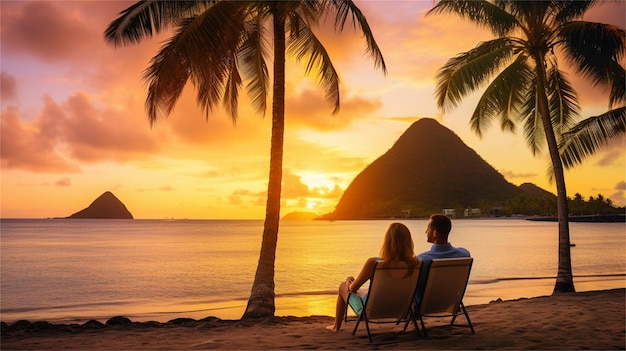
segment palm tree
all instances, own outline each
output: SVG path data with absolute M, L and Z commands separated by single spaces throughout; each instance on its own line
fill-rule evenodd
M 110 23 L 105 32 L 105 39 L 115 45 L 135 44 L 169 27 L 175 27 L 175 32 L 152 60 L 144 76 L 148 84 L 146 107 L 151 126 L 160 116 L 166 116 L 171 112 L 187 82 L 191 80 L 197 90 L 197 101 L 207 115 L 221 101 L 234 123 L 237 118 L 238 93 L 245 79 L 248 93 L 257 111 L 265 114 L 269 88 L 269 70 L 266 62 L 273 59 L 272 112 L 272 128 L 269 176 L 265 220 L 259 259 L 251 294 L 243 318 L 271 316 L 275 313 L 274 266 L 279 226 L 283 154 L 285 91 L 285 53 L 293 54 L 299 60 L 306 60 L 306 72 L 316 71 L 327 98 L 334 106 L 334 113 L 340 109 L 339 78 L 325 49 L 311 29 L 330 12 L 335 14 L 335 29 L 342 31 L 349 17 L 363 33 L 367 43 L 367 51 L 373 58 L 376 66 L 387 72 L 384 60 L 365 17 L 351 0 L 246 1 L 180 1 L 142 0 L 123 11 L 117 19 Z
M 613 62 L 618 62 L 624 55 L 624 30 L 600 23 L 592 23 L 578 20 L 597 1 L 563 0 L 529 1 L 505 0 L 481 1 L 440 0 L 428 13 L 452 13 L 491 30 L 497 38 L 480 43 L 469 51 L 461 53 L 449 60 L 438 72 L 436 92 L 439 106 L 444 110 L 456 107 L 464 96 L 486 85 L 484 91 L 470 120 L 470 124 L 475 133 L 480 136 L 493 120 L 498 120 L 503 131 L 515 131 L 517 121 L 522 123 L 526 140 L 534 155 L 538 154 L 547 142 L 557 194 L 559 244 L 558 249 L 558 269 L 554 293 L 575 291 L 572 277 L 567 199 L 563 165 L 558 146 L 558 137 L 571 126 L 579 110 L 576 94 L 565 74 L 559 66 L 559 58 L 563 57 L 576 71 L 588 76 L 594 76 L 598 82 L 608 81 L 607 73 Z

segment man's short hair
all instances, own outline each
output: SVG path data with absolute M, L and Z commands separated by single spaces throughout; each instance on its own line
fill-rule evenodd
M 441 235 L 447 238 L 451 230 L 452 224 L 451 226 L 451 221 L 447 216 L 440 214 L 435 214 L 430 217 L 431 221 L 431 228 L 437 231 L 439 235 Z

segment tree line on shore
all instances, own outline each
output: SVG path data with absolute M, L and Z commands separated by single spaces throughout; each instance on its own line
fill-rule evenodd
M 485 203 L 480 206 L 478 216 L 514 216 L 518 215 L 525 216 L 556 216 L 557 212 L 557 198 L 553 196 L 531 197 L 533 196 L 522 195 L 506 201 L 500 206 L 491 206 L 494 204 Z M 591 196 L 586 200 L 581 194 L 576 193 L 573 198 L 569 197 L 567 199 L 569 211 L 569 215 L 573 216 L 586 215 L 595 215 L 624 214 L 626 208 L 615 206 L 611 199 L 599 194 L 595 197 Z M 465 209 L 461 209 L 460 213 L 464 213 Z M 454 211 L 459 214 L 459 208 Z

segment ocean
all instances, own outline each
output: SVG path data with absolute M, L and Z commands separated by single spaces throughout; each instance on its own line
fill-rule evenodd
M 1 219 L 0 224 L 0 320 L 9 323 L 24 319 L 32 321 L 44 320 L 57 323 L 82 323 L 92 319 L 104 322 L 110 317 L 122 315 L 134 321 L 167 321 L 177 318 L 201 319 L 210 316 L 226 319 L 238 319 L 243 314 L 250 292 L 257 264 L 263 226 L 263 220 L 78 220 L 56 219 Z M 276 316 L 333 315 L 337 285 L 349 275 L 357 275 L 367 257 L 377 256 L 384 233 L 391 220 L 359 221 L 281 221 L 275 266 Z M 450 237 L 451 244 L 469 249 L 475 259 L 464 301 L 466 305 L 483 304 L 500 298 L 505 300 L 551 295 L 557 270 L 557 222 L 530 222 L 522 219 L 455 219 Z M 626 228 L 623 223 L 570 223 L 572 265 L 577 292 L 626 287 Z M 398 220 L 408 226 L 412 233 L 417 254 L 431 247 L 425 240 L 426 220 Z

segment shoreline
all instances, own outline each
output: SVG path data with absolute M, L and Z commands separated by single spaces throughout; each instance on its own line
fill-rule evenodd
M 22 311 L 5 310 L 0 313 L 1 321 L 11 325 L 19 320 L 44 321 L 54 324 L 83 324 L 91 319 L 104 324 L 109 318 L 122 315 L 136 322 L 149 322 L 154 321 L 162 323 L 178 318 L 202 319 L 209 316 L 225 320 L 239 319 L 243 315 L 248 298 L 243 296 L 235 299 L 221 301 L 189 303 L 183 305 L 173 304 L 168 301 L 151 301 L 147 304 L 122 303 L 118 305 L 108 305 L 107 309 L 78 305 L 74 308 L 67 306 L 60 308 L 49 308 L 45 310 L 34 310 L 28 314 Z M 483 281 L 478 278 L 468 285 L 464 298 L 465 306 L 481 305 L 488 304 L 493 301 L 541 297 L 551 295 L 554 287 L 555 277 L 529 277 L 525 278 L 503 278 Z M 334 314 L 336 298 L 336 291 L 325 291 L 297 294 L 276 294 L 276 316 L 286 316 L 305 317 L 314 315 L 329 316 Z M 618 274 L 579 276 L 574 277 L 577 292 L 582 292 L 626 288 L 626 274 Z
M 472 335 L 463 316 L 457 319 L 461 326 L 447 327 L 449 319 L 425 318 L 429 334 L 427 338 L 417 338 L 412 326 L 404 334 L 401 327 L 390 325 L 371 325 L 374 345 L 369 345 L 364 326 L 360 326 L 355 336 L 351 335 L 355 322 L 349 322 L 339 333 L 331 333 L 323 328 L 333 321 L 330 316 L 314 315 L 303 317 L 286 316 L 246 320 L 225 320 L 210 316 L 202 319 L 178 318 L 165 323 L 155 322 L 135 322 L 123 317 L 110 318 L 107 324 L 91 320 L 83 324 L 52 324 L 44 321 L 34 322 L 21 321 L 11 324 L 1 322 L 0 347 L 4 350 L 84 349 L 97 350 L 114 349 L 137 350 L 164 349 L 178 350 L 199 349 L 358 349 L 374 347 L 384 349 L 626 349 L 625 331 L 626 319 L 626 288 L 557 294 L 548 296 L 491 302 L 487 304 L 466 306 L 476 332 Z

